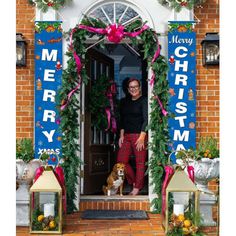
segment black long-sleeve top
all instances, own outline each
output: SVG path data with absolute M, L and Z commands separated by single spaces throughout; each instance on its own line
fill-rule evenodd
M 126 133 L 140 133 L 141 131 L 145 132 L 146 127 L 148 123 L 148 109 L 147 98 L 141 96 L 141 97 L 136 100 L 132 100 L 131 98 L 125 98 L 121 100 L 120 107 L 120 129 L 124 129 L 125 134 Z

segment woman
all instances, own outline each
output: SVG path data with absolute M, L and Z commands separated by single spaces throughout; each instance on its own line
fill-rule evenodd
M 135 78 L 129 78 L 127 85 L 128 91 L 131 96 L 121 100 L 121 110 L 120 114 L 121 118 L 120 127 L 119 149 L 117 157 L 117 162 L 125 163 L 126 167 L 126 177 L 129 184 L 133 185 L 133 189 L 129 195 L 137 195 L 144 186 L 145 164 L 147 153 L 146 146 L 147 148 L 147 135 L 145 130 L 148 122 L 147 99 L 142 96 L 141 91 L 140 81 Z M 136 169 L 136 175 L 132 168 L 129 163 L 129 158 L 132 153 L 135 155 Z

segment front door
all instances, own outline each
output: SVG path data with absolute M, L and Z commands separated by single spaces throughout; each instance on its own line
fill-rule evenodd
M 95 81 L 98 80 L 101 75 L 105 75 L 109 77 L 110 80 L 114 80 L 114 61 L 110 58 L 94 49 L 90 49 L 87 53 L 87 62 L 86 67 L 87 73 L 90 78 L 89 82 L 86 86 L 85 91 L 85 106 L 84 141 L 84 194 L 102 194 L 102 186 L 106 183 L 106 179 L 111 170 L 111 169 L 115 162 L 114 148 L 113 147 L 114 135 L 110 132 L 106 132 L 103 130 L 99 130 L 92 125 L 91 114 L 89 110 L 89 93 Z

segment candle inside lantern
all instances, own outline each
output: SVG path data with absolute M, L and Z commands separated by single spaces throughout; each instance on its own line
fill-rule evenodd
M 44 217 L 53 216 L 55 216 L 54 208 L 54 204 L 52 203 L 46 203 L 48 204 L 44 204 Z
M 184 214 L 184 205 L 182 204 L 174 204 L 173 209 L 173 213 L 178 216 L 180 214 Z

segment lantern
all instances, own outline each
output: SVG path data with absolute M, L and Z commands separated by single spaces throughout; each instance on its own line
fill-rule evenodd
M 203 65 L 218 65 L 219 63 L 219 52 L 220 54 L 219 45 L 219 34 L 217 33 L 206 33 L 206 35 L 204 39 L 201 43 L 202 47 L 202 57 Z
M 62 233 L 62 188 L 53 170 L 53 167 L 49 166 L 41 167 L 43 170 L 41 174 L 38 178 L 34 183 L 30 189 L 30 233 L 44 233 L 48 234 L 52 233 L 54 234 L 58 234 Z
M 163 216 L 164 218 L 163 222 L 165 229 L 165 234 L 172 228 L 179 224 L 184 228 L 182 229 L 189 232 L 192 230 L 197 230 L 197 221 L 195 216 L 199 213 L 199 192 L 197 188 L 182 168 L 183 167 L 178 166 L 174 171 L 174 173 L 170 179 L 165 191 L 165 211 Z M 187 195 L 187 200 L 185 199 L 184 203 L 181 204 L 174 202 L 172 207 L 169 206 L 171 195 L 176 193 L 182 193 L 186 197 Z M 176 219 L 176 225 L 175 221 Z
M 26 46 L 27 44 L 25 40 L 23 39 L 23 35 L 20 33 L 16 33 L 16 66 L 26 66 Z

